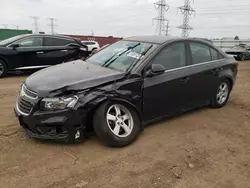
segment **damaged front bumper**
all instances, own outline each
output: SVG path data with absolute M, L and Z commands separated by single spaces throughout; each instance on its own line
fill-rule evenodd
M 69 143 L 82 141 L 84 139 L 86 132 L 85 119 L 84 115 L 80 114 L 73 110 L 64 110 L 52 112 L 42 112 L 38 111 L 31 114 L 27 116 L 22 114 L 17 107 L 14 108 L 15 114 L 18 119 L 20 124 L 24 129 L 27 135 L 33 138 L 45 140 L 57 140 L 64 141 Z

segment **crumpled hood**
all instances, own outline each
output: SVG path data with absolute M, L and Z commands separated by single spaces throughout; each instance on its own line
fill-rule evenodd
M 94 87 L 113 81 L 123 78 L 125 75 L 125 73 L 103 67 L 90 63 L 85 62 L 81 60 L 77 60 L 72 62 L 62 64 L 50 67 L 37 72 L 28 77 L 25 82 L 27 88 L 37 93 L 39 97 L 44 97 L 49 96 L 53 93 L 60 93 L 60 90 L 65 91 L 65 90 L 70 91 L 79 91 Z

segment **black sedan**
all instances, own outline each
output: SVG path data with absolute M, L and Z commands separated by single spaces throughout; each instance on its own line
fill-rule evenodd
M 70 142 L 83 140 L 87 132 L 93 128 L 101 141 L 107 145 L 117 147 L 126 146 L 135 140 L 146 124 L 200 107 L 208 105 L 217 108 L 223 107 L 227 102 L 236 79 L 237 71 L 237 62 L 218 49 L 212 44 L 200 39 L 177 38 L 158 36 L 143 36 L 124 39 L 105 48 L 95 54 L 85 61 L 79 60 L 45 69 L 28 77 L 22 85 L 16 101 L 15 112 L 21 125 L 29 136 L 40 139 L 63 140 Z
M 87 57 L 87 47 L 80 42 L 82 41 L 68 37 L 56 35 L 42 35 L 44 34 L 36 35 L 33 34 L 29 35 L 21 35 L 14 37 L 8 39 L 0 42 L 0 77 L 2 77 L 9 71 L 18 70 L 39 69 L 65 62 L 78 59 L 83 57 Z

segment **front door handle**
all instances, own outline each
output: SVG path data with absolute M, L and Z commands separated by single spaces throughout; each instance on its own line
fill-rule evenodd
M 69 50 L 61 50 L 61 52 L 67 52 Z
M 184 77 L 179 80 L 183 83 L 189 82 L 188 81 L 191 79 L 189 77 Z
M 39 52 L 36 53 L 38 54 L 43 54 L 44 52 L 43 51 L 39 51 Z

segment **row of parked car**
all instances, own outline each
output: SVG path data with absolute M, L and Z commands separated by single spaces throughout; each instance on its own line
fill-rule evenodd
M 0 77 L 4 77 L 7 72 L 11 71 L 22 70 L 39 69 L 58 64 L 63 63 L 82 58 L 88 57 L 90 53 L 99 49 L 99 44 L 94 41 L 80 41 L 80 40 L 64 36 L 56 35 L 45 35 L 41 34 L 37 35 L 31 34 L 33 35 L 22 35 L 10 38 L 6 40 L 0 42 Z
M 15 109 L 15 113 L 21 125 L 30 137 L 38 139 L 63 140 L 69 142 L 78 142 L 83 140 L 89 131 L 95 131 L 99 139 L 108 146 L 121 147 L 133 143 L 147 124 L 181 113 L 204 106 L 210 106 L 214 108 L 221 108 L 226 104 L 235 83 L 238 69 L 238 64 L 234 58 L 230 57 L 211 43 L 202 39 L 169 37 L 165 36 L 140 36 L 127 38 L 105 47 L 84 60 L 80 59 L 72 61 L 80 56 L 86 55 L 86 45 L 75 39 L 61 37 L 41 36 L 31 35 L 24 38 L 17 38 L 13 41 L 5 42 L 4 47 L 6 58 L 12 69 L 21 67 L 20 62 L 25 63 L 29 66 L 37 63 L 37 66 L 47 66 L 57 64 L 58 59 L 69 62 L 47 68 L 37 72 L 28 77 L 23 83 L 18 94 Z M 60 39 L 60 47 L 52 45 L 51 40 Z M 32 52 L 26 44 L 34 44 Z M 6 71 L 6 62 L 2 66 Z

